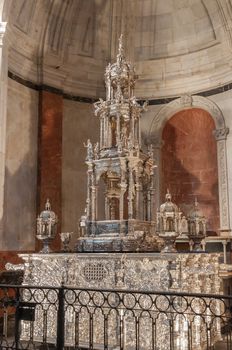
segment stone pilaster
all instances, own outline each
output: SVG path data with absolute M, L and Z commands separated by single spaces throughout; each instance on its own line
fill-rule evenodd
M 227 233 L 230 232 L 229 205 L 228 182 L 227 173 L 227 169 L 226 146 L 226 139 L 229 132 L 229 128 L 222 128 L 214 130 L 214 135 L 217 142 L 217 147 L 218 169 L 219 191 L 219 199 L 220 221 L 220 230 L 222 234 L 225 232 Z

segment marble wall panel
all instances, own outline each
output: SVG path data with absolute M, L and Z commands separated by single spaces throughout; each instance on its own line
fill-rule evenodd
M 87 192 L 87 186 L 86 175 L 87 167 L 85 164 L 86 151 L 84 145 L 89 137 L 93 143 L 98 141 L 99 133 L 99 123 L 98 118 L 94 116 L 93 105 L 91 104 L 77 102 L 68 100 L 64 100 L 63 130 L 62 171 L 62 232 L 71 231 L 75 232 L 74 241 L 77 234 L 78 221 L 84 212 Z
M 62 198 L 61 194 L 62 180 L 62 129 L 63 107 L 63 97 L 60 95 L 45 91 L 40 91 L 40 112 L 39 135 L 39 146 L 38 189 L 38 208 L 39 212 L 45 208 L 45 203 L 47 198 L 50 199 L 52 210 L 57 214 L 59 221 L 58 226 L 58 230 L 60 233 L 62 216 L 61 211 L 61 206 Z M 52 244 L 53 249 L 59 249 L 60 245 L 60 239 L 58 234 Z
M 3 236 L 0 242 L 1 246 L 0 250 L 9 250 L 26 251 L 34 249 L 35 239 L 36 200 L 37 172 L 37 145 L 38 139 L 37 135 L 38 121 L 38 93 L 19 84 L 9 78 L 8 85 L 8 103 L 7 114 L 6 137 L 6 158 L 5 181 L 4 215 L 3 226 Z

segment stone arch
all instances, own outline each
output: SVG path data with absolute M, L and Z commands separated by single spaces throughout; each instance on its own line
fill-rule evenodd
M 153 141 L 157 140 L 158 141 L 161 136 L 160 130 L 161 132 L 164 126 L 169 119 L 175 114 L 180 111 L 184 109 L 195 108 L 200 108 L 205 110 L 211 115 L 214 120 L 216 126 L 216 130 L 221 129 L 226 129 L 225 121 L 222 113 L 217 104 L 210 100 L 204 97 L 195 95 L 194 96 L 188 95 L 183 95 L 182 97 L 178 98 L 162 107 L 158 113 L 153 119 L 150 127 L 149 134 L 149 139 Z
M 226 128 L 224 117 L 220 109 L 217 104 L 207 98 L 200 96 L 183 95 L 183 96 L 169 103 L 162 108 L 152 120 L 148 137 L 148 142 L 154 144 L 155 156 L 158 167 L 160 163 L 160 151 L 162 143 L 162 132 L 165 124 L 173 115 L 184 109 L 200 108 L 208 112 L 214 120 L 216 128 L 214 131 L 214 135 L 217 142 L 218 175 L 219 187 L 219 200 L 220 222 L 220 231 L 230 231 L 229 208 L 228 182 L 227 177 L 227 168 L 226 145 L 226 139 L 229 132 L 228 126 Z M 160 177 L 158 173 L 155 179 L 156 188 L 160 190 Z M 159 190 L 157 190 L 156 202 L 159 203 Z

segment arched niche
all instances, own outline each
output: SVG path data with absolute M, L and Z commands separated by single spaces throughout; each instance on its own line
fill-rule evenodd
M 215 129 L 215 122 L 208 112 L 202 109 L 196 108 L 182 110 L 173 115 L 166 123 L 163 129 L 162 134 L 161 161 L 160 165 L 161 179 L 161 198 L 164 199 L 168 187 L 173 197 L 175 202 L 181 209 L 184 214 L 188 215 L 197 197 L 201 211 L 207 219 L 207 228 L 208 234 L 213 235 L 217 233 L 220 226 L 219 219 L 218 171 L 217 160 L 217 147 L 215 138 L 213 132 Z
M 156 193 L 156 205 L 159 206 L 160 200 L 161 178 L 162 177 L 160 163 L 161 159 L 162 133 L 165 125 L 170 118 L 177 113 L 183 110 L 198 108 L 208 112 L 213 119 L 215 124 L 215 129 L 213 132 L 216 140 L 217 148 L 218 176 L 219 207 L 220 225 L 220 232 L 229 232 L 230 230 L 228 190 L 227 169 L 226 146 L 226 140 L 229 130 L 226 126 L 223 115 L 219 107 L 213 102 L 207 98 L 200 96 L 185 95 L 167 104 L 163 107 L 160 110 L 154 117 L 151 123 L 149 133 L 147 136 L 147 142 L 154 144 L 154 154 L 158 167 L 155 177 Z

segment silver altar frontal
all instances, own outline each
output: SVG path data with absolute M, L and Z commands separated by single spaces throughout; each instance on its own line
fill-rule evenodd
M 97 291 L 109 289 L 116 291 L 108 294 L 107 300 L 113 298 L 112 303 L 115 307 L 115 297 L 118 290 L 129 291 L 134 290 L 144 292 L 162 291 L 166 292 L 205 293 L 213 293 L 217 294 L 221 292 L 221 285 L 219 275 L 218 254 L 197 253 L 175 254 L 166 253 L 162 254 L 157 253 L 66 253 L 58 254 L 53 253 L 49 254 L 19 254 L 25 262 L 24 283 L 27 285 L 47 287 L 49 280 L 49 286 L 58 287 L 65 283 L 65 287 L 73 286 L 81 290 L 83 307 L 79 305 L 81 296 L 75 297 L 67 292 L 65 299 L 66 308 L 65 315 L 66 320 L 65 327 L 65 346 L 75 346 L 75 315 L 78 314 L 81 346 L 88 346 L 89 315 L 86 306 L 89 298 L 85 291 L 94 288 L 93 301 L 96 296 L 96 305 L 102 305 L 101 296 Z M 120 316 L 124 321 L 124 349 L 134 349 L 135 341 L 133 334 L 133 318 L 130 312 L 121 308 L 118 313 L 112 313 L 108 320 L 108 328 L 111 335 L 109 341 L 109 349 L 119 349 L 119 341 L 117 333 Z M 166 332 L 169 332 L 167 325 L 167 319 L 161 315 L 157 320 L 156 326 L 158 337 L 159 350 L 166 350 L 171 349 Z M 94 348 L 100 349 L 104 341 L 102 332 L 104 321 L 103 313 L 101 311 L 94 313 L 94 326 L 93 330 Z M 49 326 L 49 341 L 55 344 L 56 334 L 56 308 L 50 306 L 47 310 L 47 322 Z M 143 314 L 141 322 L 141 327 L 145 325 L 146 332 L 140 338 L 140 349 L 150 349 L 148 343 L 152 336 L 152 329 L 149 324 L 147 314 Z M 204 337 L 198 334 L 203 327 L 199 316 L 192 321 L 198 335 L 192 341 L 193 349 L 202 349 L 202 345 L 205 341 Z M 43 310 L 37 309 L 34 330 L 34 339 L 41 341 L 43 334 Z M 188 350 L 187 345 L 184 341 L 187 336 L 186 329 L 181 326 L 184 321 L 177 317 L 178 323 L 174 322 L 175 327 L 179 327 L 175 341 L 182 339 L 181 346 L 176 346 L 175 349 Z M 24 321 L 22 327 L 22 339 L 29 339 L 31 330 L 29 322 Z M 164 296 L 155 302 L 156 308 L 152 310 L 155 314 L 159 308 L 165 310 L 167 301 Z M 214 323 L 212 335 L 214 341 L 220 339 L 220 321 Z M 47 297 L 41 296 L 44 305 L 51 303 L 52 295 L 48 293 Z M 129 293 L 127 307 L 130 307 L 130 302 Z M 202 306 L 197 304 L 198 312 Z M 88 305 L 88 311 L 94 305 Z M 54 298 L 54 307 L 57 302 Z M 219 303 L 216 307 L 221 308 Z

